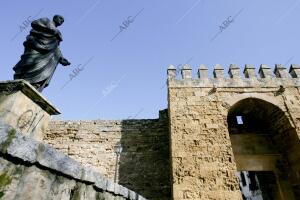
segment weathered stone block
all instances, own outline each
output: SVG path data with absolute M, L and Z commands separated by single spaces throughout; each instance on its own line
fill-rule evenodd
M 34 88 L 27 82 L 23 80 L 16 80 L 12 81 L 0 82 L 0 118 L 5 122 L 15 128 L 20 130 L 25 134 L 30 137 L 34 138 L 41 141 L 43 138 L 43 133 L 46 131 L 48 124 L 51 115 L 56 115 L 60 112 L 53 106 Z

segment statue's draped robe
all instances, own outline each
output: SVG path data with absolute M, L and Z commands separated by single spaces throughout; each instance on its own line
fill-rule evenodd
M 55 26 L 53 21 L 52 21 L 47 18 L 42 18 L 37 20 L 36 20 L 31 23 L 32 29 L 23 44 L 25 49 L 20 61 L 13 68 L 15 72 L 14 79 L 24 79 L 28 81 L 40 91 L 47 87 L 62 56 L 59 47 L 60 42 L 57 37 L 58 30 Z

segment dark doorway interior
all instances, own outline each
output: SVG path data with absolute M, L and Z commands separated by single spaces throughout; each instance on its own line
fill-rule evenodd
M 245 200 L 275 200 L 279 198 L 279 192 L 277 184 L 275 175 L 273 172 L 269 171 L 262 171 L 258 172 L 250 171 L 241 171 L 237 173 L 239 178 L 240 184 L 240 188 L 242 192 L 243 198 Z

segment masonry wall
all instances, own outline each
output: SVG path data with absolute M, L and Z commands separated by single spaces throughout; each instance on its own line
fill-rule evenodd
M 291 125 L 281 126 L 285 135 L 281 137 L 288 141 L 293 141 L 293 145 L 289 149 L 285 149 L 286 155 L 291 160 L 292 166 L 285 178 L 288 179 L 294 177 L 295 180 L 291 181 L 295 192 L 299 184 L 299 178 L 295 178 L 299 170 L 299 154 L 296 149 L 300 148 L 299 141 L 299 114 L 296 114 L 300 108 L 299 93 L 299 86 L 300 70 L 299 66 L 293 65 L 290 70 L 291 77 L 284 67 L 280 65 L 276 66 L 274 75 L 269 67 L 265 65 L 261 65 L 259 72 L 260 76 L 256 75 L 255 68 L 247 64 L 244 71 L 245 77 L 240 76 L 240 70 L 236 65 L 231 65 L 229 69 L 229 77 L 224 75 L 224 70 L 219 64 L 214 68 L 214 78 L 209 78 L 207 69 L 202 64 L 198 70 L 198 77 L 193 79 L 191 69 L 185 65 L 181 71 L 182 78 L 175 77 L 177 73 L 175 67 L 171 66 L 168 70 L 168 92 L 171 146 L 172 178 L 173 182 L 172 191 L 173 200 L 190 199 L 242 199 L 241 193 L 239 189 L 237 175 L 236 177 L 237 168 L 235 156 L 239 156 L 245 159 L 247 155 L 234 155 L 228 129 L 227 118 L 229 111 L 238 101 L 249 98 L 254 98 L 266 101 L 280 108 L 284 113 L 286 120 L 283 122 Z M 253 161 L 249 167 L 258 167 Z M 292 127 L 288 131 L 285 127 Z M 281 121 L 274 118 L 274 121 Z
M 190 199 L 240 199 L 238 181 L 235 175 L 236 171 L 229 135 L 226 125 L 226 113 L 222 104 L 215 95 L 208 98 L 207 94 L 211 89 L 185 88 L 171 88 L 169 91 L 170 105 L 169 103 L 171 127 L 171 139 L 173 175 L 173 200 Z
M 90 167 L 98 172 L 139 193 L 148 199 L 166 200 L 170 198 L 170 174 L 169 141 L 168 120 L 166 111 L 161 111 L 159 119 L 141 120 L 109 120 L 87 121 L 52 121 L 49 126 L 44 138 L 45 142 L 83 164 Z M 118 158 L 115 148 L 119 143 L 122 148 L 122 152 Z
M 12 200 L 77 200 L 146 200 L 144 197 L 125 187 L 116 183 L 100 174 L 84 166 L 62 153 L 45 144 L 23 135 L 24 134 L 4 123 L 0 119 L 0 199 Z

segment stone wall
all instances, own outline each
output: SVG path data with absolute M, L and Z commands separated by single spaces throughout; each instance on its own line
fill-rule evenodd
M 292 65 L 290 71 L 291 77 L 282 65 L 276 65 L 274 75 L 267 65 L 261 65 L 259 72 L 260 77 L 257 77 L 254 66 L 246 65 L 244 71 L 245 77 L 240 76 L 240 69 L 235 65 L 231 65 L 229 69 L 229 77 L 225 77 L 224 70 L 220 65 L 216 65 L 213 78 L 209 78 L 207 68 L 202 64 L 198 70 L 198 77 L 193 79 L 191 68 L 185 65 L 181 71 L 182 75 L 182 79 L 176 77 L 177 73 L 175 67 L 171 66 L 168 70 L 168 94 L 171 143 L 172 181 L 173 179 L 172 194 L 174 200 L 189 199 L 226 199 L 230 200 L 242 198 L 236 174 L 237 170 L 234 153 L 231 144 L 227 121 L 228 112 L 235 104 L 244 99 L 252 98 L 261 100 L 269 103 L 281 110 L 284 114 L 286 127 L 292 127 L 288 130 L 284 129 L 285 135 L 282 137 L 287 141 L 293 141 L 293 146 L 289 149 L 284 149 L 291 164 L 289 174 L 284 180 L 290 179 L 296 193 L 299 183 L 299 176 L 300 154 L 296 152 L 299 147 L 299 120 L 300 96 L 299 92 L 300 80 L 300 67 L 296 65 Z M 258 162 L 251 162 L 254 167 L 258 168 L 260 163 Z M 246 159 L 245 155 L 238 155 L 241 156 Z M 272 118 L 271 113 L 268 117 Z M 286 197 L 285 199 L 294 199 Z
M 225 110 L 215 96 L 208 100 L 207 95 L 199 96 L 197 88 L 173 88 L 169 90 L 170 99 L 169 110 L 170 108 L 172 161 L 173 171 L 173 200 L 192 199 L 225 199 L 236 200 L 240 198 L 238 183 L 235 173 L 237 170 L 234 162 L 232 149 L 226 125 L 226 117 Z M 201 91 L 203 94 L 207 93 L 211 90 L 206 88 Z
M 114 182 L 84 166 L 47 145 L 25 136 L 11 127 L 0 121 L 0 199 L 11 200 L 9 199 L 20 200 L 30 200 L 34 199 L 43 200 L 147 200 L 134 192 Z
M 49 125 L 49 129 L 44 137 L 44 141 L 60 151 L 68 155 L 86 166 L 88 166 L 100 173 L 152 200 L 169 200 L 171 195 L 170 192 L 170 169 L 168 120 L 166 111 L 160 111 L 160 119 L 138 120 L 108 120 L 86 121 L 52 121 Z M 120 144 L 123 150 L 119 157 L 115 152 L 115 147 Z

